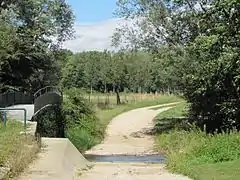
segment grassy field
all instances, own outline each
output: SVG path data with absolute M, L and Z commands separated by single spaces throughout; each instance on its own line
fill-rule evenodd
M 37 143 L 34 138 L 28 135 L 21 135 L 20 132 L 24 130 L 23 127 L 22 123 L 14 121 L 8 120 L 6 130 L 3 126 L 1 122 L 0 123 L 0 170 L 2 166 L 3 167 L 6 167 L 11 169 L 9 176 L 15 176 L 25 168 L 32 160 L 35 156 L 39 149 L 39 147 Z
M 147 94 L 133 93 L 120 93 L 120 98 L 122 103 L 138 103 L 142 101 L 151 100 L 149 101 L 157 99 L 162 96 L 166 96 L 167 95 L 155 94 L 151 93 Z M 96 93 L 91 95 L 88 94 L 84 94 L 85 99 L 86 99 L 91 102 L 95 104 L 105 104 L 103 103 L 114 104 L 112 105 L 116 104 L 116 94 L 114 93 L 105 93 L 107 94 L 100 93 Z
M 186 119 L 181 117 L 186 114 L 187 103 L 181 103 L 174 108 L 160 114 L 156 119 L 156 126 L 155 128 L 157 132 L 155 140 L 156 143 L 155 147 L 158 151 L 166 154 L 168 158 L 167 168 L 173 172 L 180 173 L 197 180 L 236 180 L 240 179 L 240 133 L 236 132 L 233 132 L 229 134 L 208 135 L 195 128 L 189 129 L 186 124 Z

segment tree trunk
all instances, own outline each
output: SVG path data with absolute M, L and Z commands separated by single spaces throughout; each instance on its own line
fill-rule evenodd
M 113 93 L 115 93 L 115 89 L 116 89 L 114 84 L 113 87 Z
M 90 88 L 90 93 L 92 96 L 93 90 L 93 88 L 91 83 Z
M 105 81 L 104 86 L 104 93 L 107 93 L 107 85 Z
M 117 105 L 121 104 L 121 102 L 119 92 L 119 88 L 117 86 L 116 90 L 117 104 Z

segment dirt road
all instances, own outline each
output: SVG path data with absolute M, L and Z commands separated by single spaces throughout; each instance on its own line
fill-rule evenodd
M 133 155 L 154 154 L 153 147 L 154 142 L 152 137 L 146 134 L 145 132 L 153 127 L 153 118 L 158 114 L 169 109 L 170 107 L 152 106 L 154 107 L 142 108 L 138 109 L 127 112 L 120 115 L 113 119 L 109 125 L 107 129 L 107 134 L 105 140 L 100 144 L 94 147 L 90 150 L 86 152 L 86 154 L 103 155 L 129 154 Z M 99 179 L 104 180 L 145 180 L 151 178 L 151 180 L 188 180 L 189 178 L 179 175 L 172 174 L 168 172 L 163 165 L 150 164 L 138 163 L 95 163 L 92 169 L 80 173 L 78 180 L 95 180 Z M 158 107 L 160 108 L 156 110 L 151 109 Z

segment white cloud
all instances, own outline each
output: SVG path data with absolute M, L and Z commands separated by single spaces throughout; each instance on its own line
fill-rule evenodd
M 75 39 L 65 42 L 64 47 L 65 48 L 69 49 L 74 52 L 78 52 L 92 50 L 102 51 L 105 49 L 112 50 L 115 48 L 111 47 L 111 38 L 114 32 L 115 28 L 116 28 L 120 25 L 125 24 L 125 20 L 123 19 L 112 19 L 94 24 L 89 24 L 75 25 L 75 31 L 76 31 L 75 35 Z

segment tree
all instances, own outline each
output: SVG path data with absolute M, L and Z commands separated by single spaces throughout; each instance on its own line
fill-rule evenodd
M 199 25 L 198 17 L 199 13 L 204 13 L 208 8 L 212 1 L 213 0 L 198 0 L 194 1 L 188 0 L 181 0 L 177 1 L 173 0 L 160 1 L 138 0 L 118 0 L 117 4 L 117 8 L 115 13 L 117 17 L 124 18 L 130 25 L 121 26 L 117 28 L 113 37 L 113 45 L 115 46 L 124 48 L 125 44 L 127 44 L 127 47 L 133 48 L 137 48 L 146 49 L 152 52 L 157 52 L 159 48 L 163 45 L 180 46 L 186 45 L 190 42 L 194 40 L 201 32 Z
M 14 86 L 21 86 L 25 89 L 35 91 L 37 88 L 53 82 L 42 82 L 46 78 L 45 74 L 52 74 L 56 68 L 54 57 L 50 52 L 59 48 L 62 42 L 71 37 L 72 33 L 74 17 L 70 7 L 64 0 L 56 0 L 52 1 L 48 0 L 25 0 L 21 1 L 7 1 L 2 3 L 1 22 L 5 22 L 10 28 L 14 30 L 14 43 L 10 42 L 5 43 L 12 43 L 13 52 L 8 52 L 8 58 L 2 58 L 1 68 L 2 72 L 1 78 L 2 84 L 6 84 Z
M 240 113 L 239 100 L 239 66 L 239 32 L 240 26 L 238 22 L 240 13 L 237 9 L 240 7 L 240 2 L 230 0 L 228 1 L 213 1 L 210 7 L 204 13 L 199 15 L 199 25 L 202 31 L 202 32 L 188 48 L 189 53 L 191 58 L 195 60 L 194 64 L 196 65 L 194 69 L 196 71 L 189 71 L 186 77 L 186 87 L 184 93 L 186 98 L 192 103 L 190 108 L 193 121 L 202 126 L 204 123 L 207 127 L 207 130 L 211 132 L 216 130 L 220 131 L 230 129 L 234 127 L 239 128 L 239 111 Z
M 63 69 L 63 73 L 61 81 L 61 86 L 64 88 L 69 88 L 73 87 L 78 88 L 86 87 L 86 84 L 84 76 L 85 75 L 84 72 L 85 64 L 84 66 L 85 61 L 82 54 L 74 54 L 76 55 L 72 55 L 68 60 L 64 68 Z
M 100 53 L 99 53 L 95 51 L 91 51 L 87 53 L 85 53 L 85 62 L 84 73 L 85 81 L 87 82 L 88 86 L 90 89 L 90 93 L 91 95 L 93 91 L 93 87 L 99 82 L 100 73 Z
M 119 96 L 119 92 L 126 90 L 133 92 L 153 92 L 161 90 L 161 91 L 166 93 L 167 89 L 174 90 L 174 89 L 179 90 L 177 84 L 180 78 L 177 78 L 176 73 L 172 67 L 177 65 L 174 59 L 174 57 L 180 56 L 176 49 L 161 48 L 162 55 L 154 56 L 146 51 L 124 51 L 115 53 L 106 51 L 102 52 L 89 51 L 73 54 L 69 59 L 63 71 L 62 86 L 68 88 L 72 87 L 81 88 L 85 88 L 102 92 L 107 92 L 112 91 Z M 168 60 L 169 56 L 172 58 Z
M 120 88 L 126 84 L 126 80 L 125 78 L 126 72 L 125 74 L 126 67 L 125 62 L 124 53 L 120 52 L 112 55 L 110 61 L 111 73 L 111 77 L 113 88 L 113 92 L 116 92 L 117 100 L 117 104 L 121 104 L 120 95 L 119 97 Z
M 105 94 L 108 90 L 107 89 L 107 84 L 111 84 L 110 83 L 111 76 L 110 78 L 109 74 L 111 70 L 109 64 L 111 56 L 110 52 L 106 51 L 108 50 L 103 50 L 105 51 L 101 54 L 100 55 L 100 65 L 99 63 L 100 71 L 100 78 L 103 83 L 104 87 L 104 92 Z
M 201 127 L 205 125 L 208 132 L 213 132 L 216 128 L 219 131 L 230 129 L 236 126 L 239 130 L 239 117 L 240 113 L 239 100 L 239 57 L 239 42 L 240 32 L 239 13 L 240 3 L 236 0 L 200 0 L 192 1 L 188 0 L 172 1 L 153 1 L 141 0 L 143 1 L 131 0 L 123 1 L 119 0 L 118 5 L 118 15 L 127 19 L 131 17 L 135 19 L 136 23 L 135 29 L 122 27 L 115 36 L 115 44 L 119 45 L 122 39 L 130 39 L 129 43 L 138 43 L 136 47 L 150 50 L 156 58 L 153 62 L 165 69 L 153 75 L 164 73 L 167 78 L 167 84 L 178 83 L 183 91 L 185 97 L 190 104 L 190 108 L 191 122 L 194 122 Z M 159 51 L 163 45 L 167 45 L 169 50 L 165 52 Z M 161 84 L 165 82 L 154 81 Z

